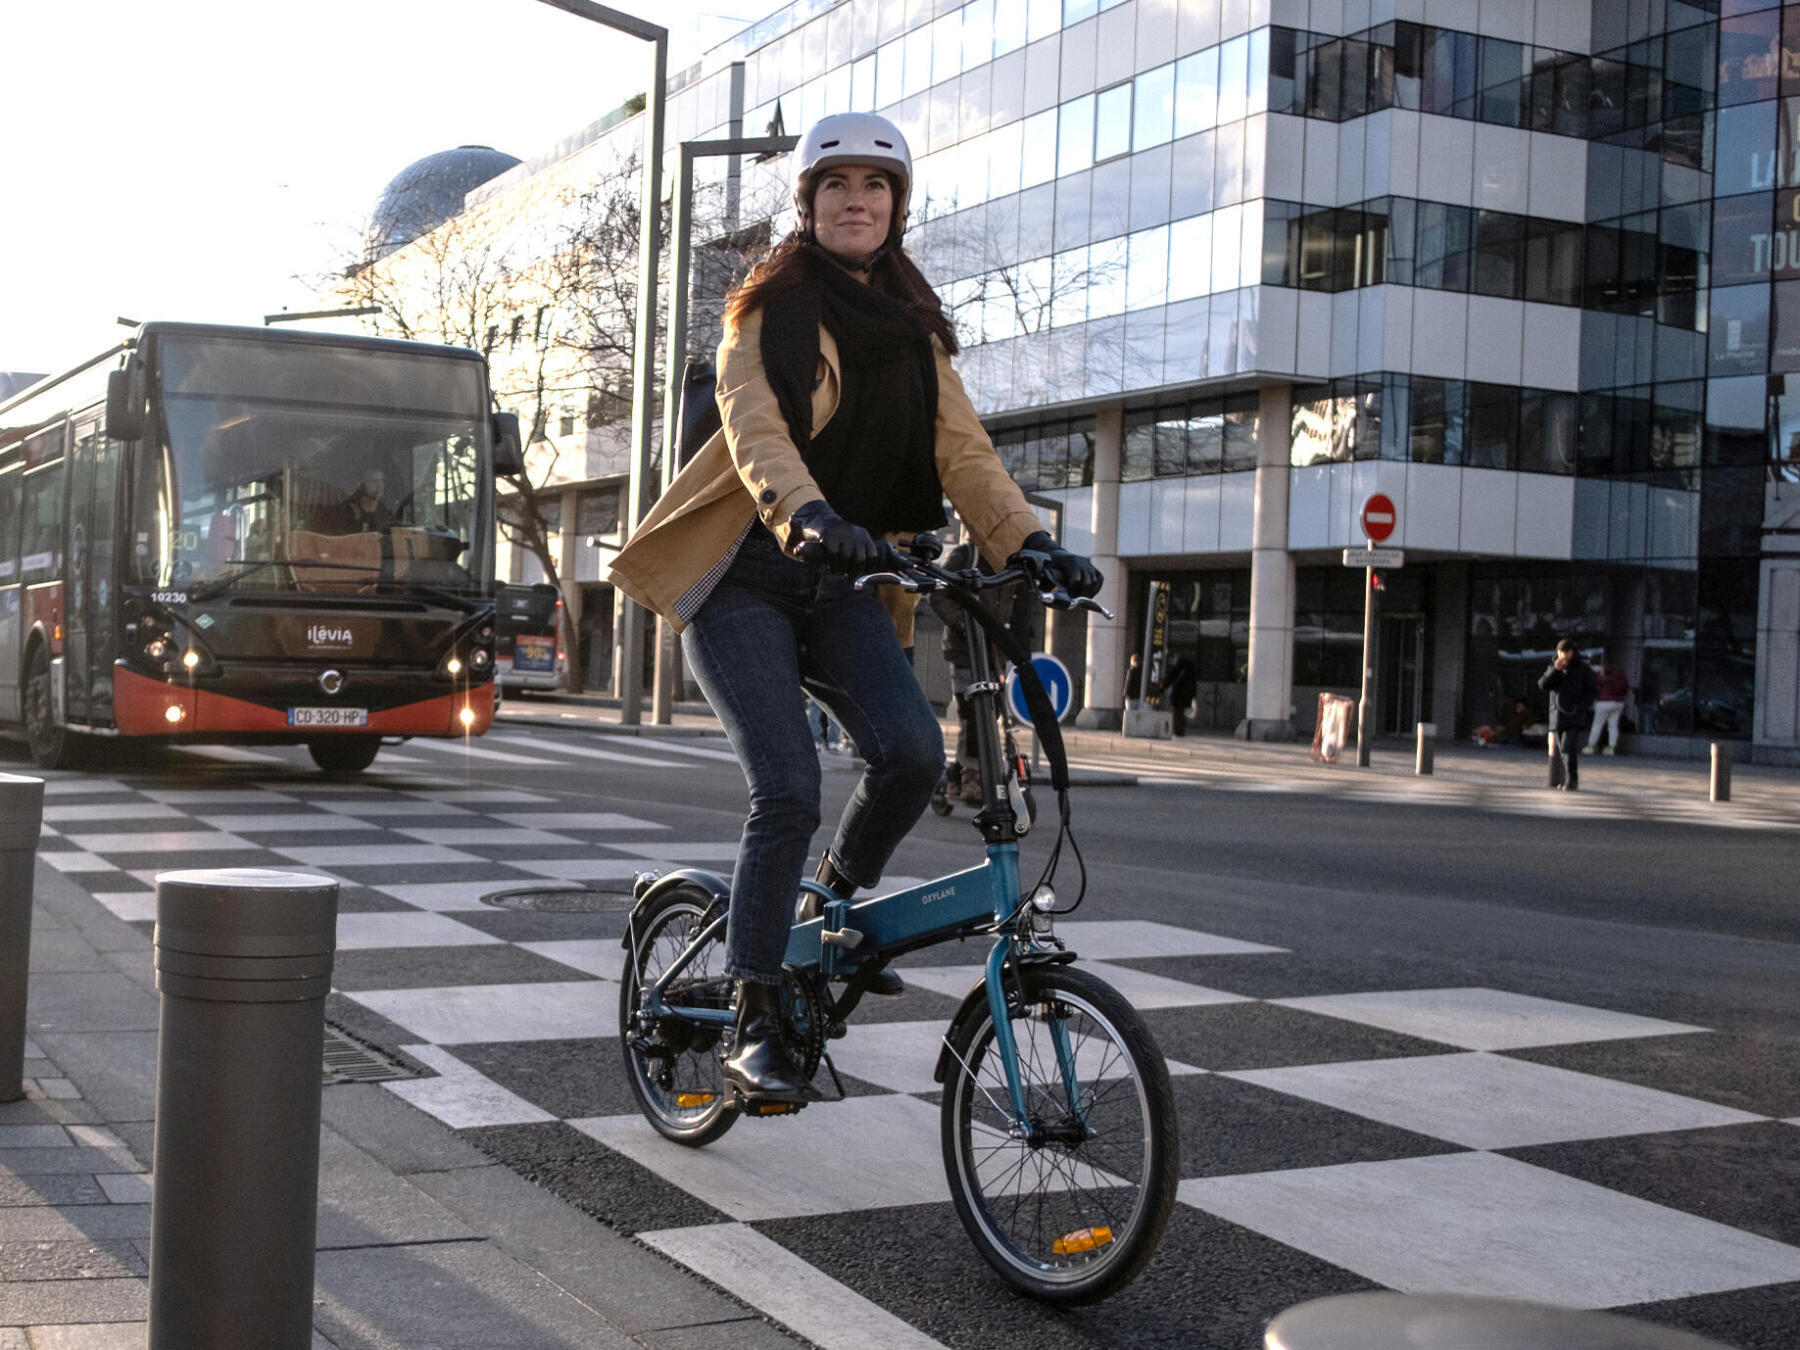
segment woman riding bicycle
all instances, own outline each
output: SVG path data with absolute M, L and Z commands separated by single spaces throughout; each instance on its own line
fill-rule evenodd
M 724 425 L 677 478 L 611 566 L 614 583 L 682 631 L 685 658 L 734 747 L 748 783 L 750 806 L 732 881 L 725 970 L 737 980 L 737 1028 L 725 1081 L 748 1101 L 811 1101 L 819 1097 L 779 1034 L 782 964 L 801 880 L 820 817 L 821 774 L 800 688 L 829 710 L 867 763 L 816 876 L 841 897 L 877 883 L 894 850 L 926 809 L 944 763 L 941 731 L 903 649 L 911 644 L 911 597 L 855 591 L 851 578 L 880 564 L 879 539 L 942 526 L 946 494 L 989 560 L 1023 566 L 1079 595 L 1094 595 L 1103 581 L 1089 561 L 1055 545 L 1003 468 L 949 359 L 959 348 L 940 301 L 901 246 L 912 179 L 911 157 L 899 130 L 878 115 L 841 113 L 814 124 L 793 154 L 796 226 L 730 295 L 718 358 L 717 401 Z M 900 993 L 899 977 L 888 970 L 876 992 Z

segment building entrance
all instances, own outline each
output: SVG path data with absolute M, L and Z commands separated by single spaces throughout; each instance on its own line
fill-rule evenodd
M 1418 722 L 1424 719 L 1425 619 L 1420 613 L 1394 613 L 1379 615 L 1379 648 L 1377 658 L 1378 707 L 1377 724 L 1379 733 L 1386 735 L 1412 735 Z

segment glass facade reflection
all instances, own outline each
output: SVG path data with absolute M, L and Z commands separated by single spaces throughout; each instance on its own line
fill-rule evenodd
M 1800 634 L 1770 629 L 1768 597 L 1796 533 L 1779 503 L 1800 493 L 1800 3 L 1493 0 L 1456 7 L 1460 22 L 1337 23 L 1339 6 L 1277 6 L 1266 0 L 796 0 L 670 82 L 674 140 L 797 130 L 829 112 L 879 110 L 904 129 L 917 164 L 907 246 L 945 299 L 965 348 L 958 368 L 1014 477 L 1058 506 L 1064 528 L 1124 576 L 1122 634 L 1140 633 L 1147 581 L 1171 581 L 1171 642 L 1202 671 L 1201 727 L 1255 720 L 1257 632 L 1294 633 L 1282 705 L 1309 731 L 1314 692 L 1355 687 L 1361 576 L 1338 565 L 1362 498 L 1378 489 L 1400 501 L 1407 563 L 1386 598 L 1423 665 L 1386 717 L 1397 732 L 1408 709 L 1460 735 L 1538 710 L 1535 682 L 1557 637 L 1570 634 L 1634 680 L 1630 725 L 1656 749 L 1682 750 L 1681 738 L 1745 738 L 1800 759 Z M 790 229 L 786 159 L 700 162 L 700 185 L 741 212 L 704 245 Z M 1123 649 L 1069 624 L 1084 697 L 1116 698 Z M 1286 536 L 1271 550 L 1266 520 L 1254 552 L 1286 560 L 1276 586 L 1255 579 L 1250 520 L 1282 474 Z M 692 298 L 698 351 L 716 338 L 719 294 L 702 283 Z M 1758 724 L 1785 696 L 1795 725 Z

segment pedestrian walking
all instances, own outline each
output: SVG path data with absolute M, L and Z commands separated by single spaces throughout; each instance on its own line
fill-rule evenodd
M 1598 744 L 1604 729 L 1607 740 L 1602 753 L 1610 755 L 1616 754 L 1623 711 L 1631 690 L 1629 678 L 1623 669 L 1612 663 L 1602 663 L 1597 676 L 1597 696 L 1587 750 L 1592 753 Z
M 808 697 L 810 721 L 817 733 L 818 748 L 826 754 L 835 754 L 839 752 L 839 743 L 838 730 L 827 709 Z
M 1539 680 L 1539 687 L 1549 694 L 1549 732 L 1554 748 L 1552 788 L 1575 792 L 1579 786 L 1579 757 L 1582 737 L 1593 720 L 1598 681 L 1572 640 L 1564 639 L 1557 644 L 1556 656 Z
M 1166 687 L 1168 702 L 1172 717 L 1173 734 L 1178 737 L 1185 737 L 1189 710 L 1197 693 L 1197 671 L 1192 660 L 1185 656 L 1178 658 L 1170 670 Z

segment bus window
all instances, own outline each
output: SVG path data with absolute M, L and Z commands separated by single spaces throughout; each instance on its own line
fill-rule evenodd
M 479 458 L 483 417 L 475 368 L 442 370 L 443 363 L 398 353 L 359 353 L 349 366 L 325 349 L 291 352 L 275 366 L 250 343 L 182 338 L 162 342 L 160 399 L 169 452 L 139 475 L 136 534 L 155 535 L 166 503 L 173 507 L 162 536 L 172 557 L 168 584 L 209 593 L 228 588 L 368 591 L 412 584 L 468 593 L 491 562 L 491 529 L 480 529 Z M 163 481 L 148 482 L 152 466 Z
M 22 476 L 19 472 L 0 473 L 0 587 L 18 582 L 19 532 L 19 495 Z
M 30 472 L 25 476 L 20 523 L 21 543 L 21 580 L 28 584 L 54 580 L 61 575 L 62 525 L 64 485 L 63 465 L 56 463 Z

